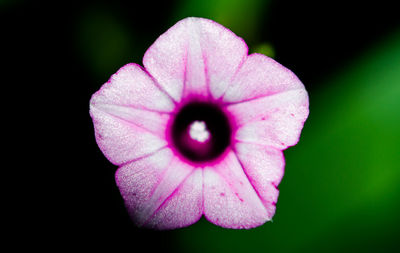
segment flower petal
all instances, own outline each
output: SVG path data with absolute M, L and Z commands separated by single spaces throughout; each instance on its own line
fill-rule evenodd
M 144 66 L 166 92 L 178 102 L 184 97 L 195 95 L 207 96 L 210 95 L 214 98 L 219 98 L 225 91 L 231 79 L 247 55 L 247 47 L 244 41 L 229 30 L 221 25 L 210 20 L 199 18 L 187 18 L 180 21 L 159 37 L 147 51 L 143 59 Z
M 235 140 L 273 146 L 282 150 L 297 143 L 304 123 L 308 115 L 308 97 L 307 92 L 303 89 L 296 89 L 261 98 L 227 106 L 227 110 L 235 117 L 238 128 L 234 136 Z
M 202 175 L 202 169 L 195 169 L 165 202 L 160 206 L 155 214 L 147 221 L 146 226 L 162 230 L 167 229 L 171 229 L 185 227 L 195 223 L 200 219 L 203 213 L 203 207 L 202 182 L 203 184 Z
M 223 102 L 232 103 L 250 100 L 256 98 L 258 98 L 294 89 L 304 89 L 304 87 L 300 80 L 289 70 L 271 58 L 260 54 L 253 54 L 248 56 L 230 85 L 223 97 Z
M 124 200 L 129 213 L 135 223 L 139 226 L 148 227 L 152 227 L 160 229 L 170 229 L 189 225 L 197 221 L 202 212 L 201 207 L 201 186 L 202 182 L 201 175 L 192 167 L 180 161 L 169 148 L 165 148 L 152 155 L 126 165 L 119 168 L 116 174 L 116 181 Z
M 174 109 L 174 105 L 171 99 L 159 89 L 149 75 L 137 64 L 127 64 L 119 69 L 110 79 L 107 83 L 103 85 L 99 91 L 94 94 L 90 102 L 91 104 L 96 106 L 104 104 L 107 105 L 115 105 L 122 106 L 150 111 L 166 112 L 170 112 Z
M 251 183 L 258 193 L 264 205 L 268 211 L 269 219 L 271 219 L 275 212 L 277 199 L 279 192 L 277 188 L 283 176 L 285 163 L 282 151 L 273 148 L 255 144 L 243 143 L 237 143 L 235 146 L 235 150 L 239 160 L 243 167 L 243 168 Z
M 167 145 L 167 141 L 161 138 L 155 134 L 126 120 L 120 118 L 96 108 L 97 107 L 91 107 L 90 113 L 94 124 L 96 141 L 99 147 L 108 160 L 117 165 L 123 164 L 150 154 Z
M 170 116 L 169 112 L 174 109 L 174 105 L 171 99 L 167 95 L 157 88 L 148 74 L 143 71 L 141 67 L 135 64 L 127 64 L 111 77 L 109 81 L 103 85 L 101 89 L 92 96 L 90 103 L 90 114 L 93 119 L 97 143 L 107 158 L 113 163 L 119 165 L 149 154 L 159 149 L 167 144 L 165 140 L 165 129 Z
M 93 105 L 92 103 L 91 108 L 91 113 L 94 115 L 98 115 L 94 112 L 94 108 L 106 113 L 116 118 L 120 119 L 128 124 L 133 124 L 149 132 L 162 138 L 166 138 L 166 130 L 168 122 L 172 115 L 165 113 L 161 113 L 132 108 L 130 107 L 114 105 L 106 104 L 99 104 Z
M 207 219 L 217 225 L 228 228 L 252 228 L 263 224 L 270 218 L 267 210 L 264 206 L 258 194 L 255 190 L 244 172 L 242 167 L 233 151 L 230 151 L 224 160 L 212 167 L 208 167 L 204 168 L 204 214 Z

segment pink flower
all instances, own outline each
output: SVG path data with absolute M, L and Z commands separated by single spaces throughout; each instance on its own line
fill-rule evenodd
M 271 220 L 275 212 L 278 195 L 277 187 L 284 173 L 284 159 L 282 150 L 297 143 L 304 123 L 308 115 L 308 95 L 302 83 L 292 72 L 270 58 L 259 54 L 248 55 L 248 49 L 244 41 L 229 30 L 210 20 L 199 18 L 187 18 L 179 22 L 158 38 L 145 54 L 143 60 L 145 68 L 135 64 L 124 65 L 90 100 L 90 113 L 94 124 L 96 140 L 104 155 L 114 164 L 119 166 L 116 176 L 116 181 L 131 217 L 138 226 L 160 229 L 172 229 L 188 226 L 198 221 L 202 215 L 213 224 L 228 228 L 253 228 Z

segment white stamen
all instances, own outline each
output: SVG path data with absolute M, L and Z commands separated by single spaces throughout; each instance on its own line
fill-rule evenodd
M 190 125 L 190 129 L 189 133 L 191 138 L 200 142 L 203 142 L 210 138 L 210 134 L 206 128 L 206 124 L 202 121 L 195 121 Z

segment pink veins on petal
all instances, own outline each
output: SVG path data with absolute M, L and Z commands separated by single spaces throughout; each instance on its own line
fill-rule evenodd
M 203 216 L 212 223 L 227 228 L 251 228 L 262 225 L 273 217 L 279 192 L 277 187 L 282 178 L 285 164 L 282 150 L 297 143 L 303 126 L 308 114 L 308 95 L 301 81 L 289 70 L 267 56 L 256 54 L 248 55 L 248 49 L 244 41 L 228 29 L 213 21 L 201 18 L 187 18 L 180 21 L 159 37 L 147 51 L 143 57 L 144 68 L 136 64 L 127 64 L 111 77 L 92 97 L 90 104 L 90 114 L 93 120 L 97 144 L 106 157 L 118 167 L 115 178 L 129 214 L 137 226 L 158 229 L 173 229 L 188 226 L 196 222 Z

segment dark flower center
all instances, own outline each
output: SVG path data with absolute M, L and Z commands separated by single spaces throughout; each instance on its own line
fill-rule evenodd
M 188 159 L 197 162 L 209 161 L 216 158 L 223 153 L 230 143 L 231 129 L 228 118 L 222 110 L 217 106 L 212 104 L 200 102 L 194 102 L 188 104 L 181 109 L 176 116 L 172 125 L 172 139 L 175 146 L 180 153 Z

